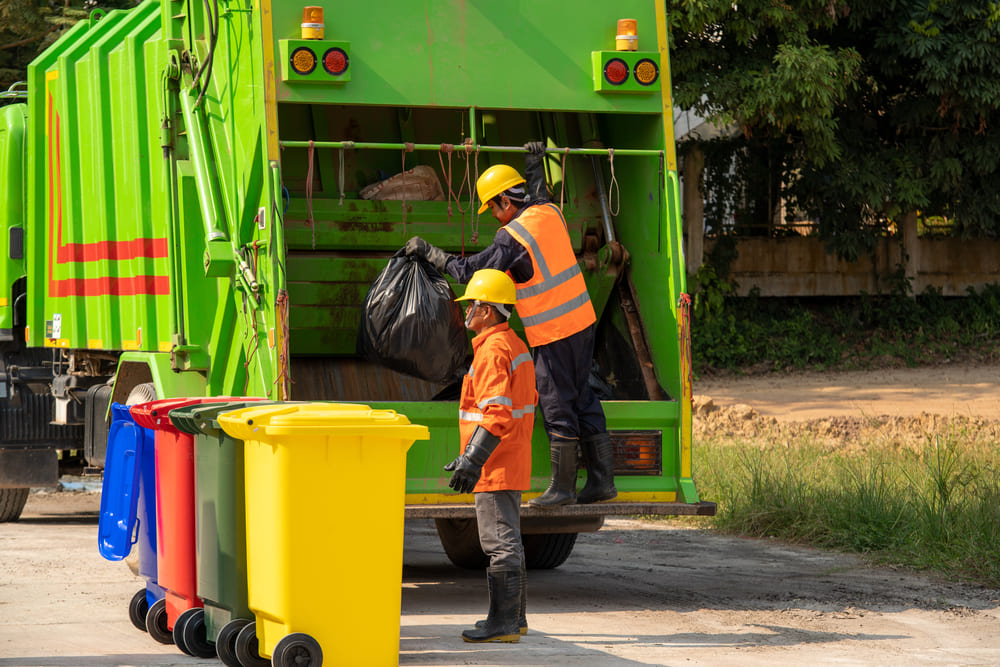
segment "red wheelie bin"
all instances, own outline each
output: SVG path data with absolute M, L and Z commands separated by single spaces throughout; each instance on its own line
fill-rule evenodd
M 205 658 L 216 657 L 215 645 L 206 638 L 202 612 L 203 603 L 197 594 L 196 543 L 195 466 L 193 435 L 175 429 L 168 416 L 171 410 L 201 404 L 253 399 L 226 397 L 190 397 L 158 400 L 131 406 L 131 414 L 137 425 L 154 431 L 156 471 L 157 581 L 165 590 L 165 596 L 151 607 L 149 613 L 155 618 L 162 614 L 166 616 L 166 625 L 179 649 L 188 655 Z

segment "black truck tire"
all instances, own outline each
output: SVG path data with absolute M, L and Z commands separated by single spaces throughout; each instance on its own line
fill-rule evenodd
M 488 559 L 482 550 L 479 541 L 477 523 L 475 519 L 463 518 L 437 518 L 435 522 L 440 541 L 449 560 L 458 567 L 465 569 L 484 569 L 488 564 Z
M 525 553 L 526 568 L 534 570 L 553 569 L 565 562 L 574 548 L 578 533 L 543 533 L 522 535 Z
M 484 569 L 488 564 L 488 558 L 480 547 L 476 520 L 464 518 L 451 519 L 441 518 L 434 521 L 443 548 L 450 561 L 455 565 L 464 569 Z M 575 545 L 578 533 L 542 533 L 522 535 L 525 554 L 526 568 L 535 570 L 556 568 L 567 560 Z
M 29 488 L 5 488 L 0 490 L 0 523 L 16 521 L 20 516 L 29 494 Z

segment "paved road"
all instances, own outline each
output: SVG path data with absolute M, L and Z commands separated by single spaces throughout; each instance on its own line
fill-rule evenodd
M 484 575 L 455 569 L 443 555 L 430 522 L 410 522 L 405 539 L 400 650 L 400 665 L 612 666 L 669 665 L 934 664 L 1000 665 L 1000 593 L 935 581 L 898 572 L 868 568 L 856 558 L 761 541 L 722 537 L 691 529 L 619 519 L 597 533 L 582 535 L 573 556 L 558 570 L 529 573 L 529 634 L 517 645 L 472 645 L 461 642 L 459 632 L 484 614 L 486 602 Z M 53 667 L 205 665 L 218 663 L 190 658 L 134 629 L 127 618 L 127 602 L 140 585 L 125 565 L 101 560 L 96 548 L 98 493 L 34 494 L 20 523 L 0 525 L 0 667 Z

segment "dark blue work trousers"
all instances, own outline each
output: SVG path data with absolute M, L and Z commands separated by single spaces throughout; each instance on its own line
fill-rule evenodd
M 550 439 L 576 439 L 606 432 L 606 419 L 600 402 L 590 385 L 589 380 L 592 366 L 596 327 L 592 324 L 584 330 L 566 338 L 544 345 L 532 348 L 532 357 L 535 365 L 536 383 L 544 425 Z

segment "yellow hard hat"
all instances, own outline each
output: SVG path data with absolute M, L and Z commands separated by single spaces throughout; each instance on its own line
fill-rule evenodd
M 504 272 L 494 269 L 482 269 L 475 272 L 468 283 L 464 296 L 458 297 L 455 301 L 476 300 L 487 302 L 512 305 L 516 303 L 516 289 L 513 280 Z
M 481 204 L 477 213 L 481 214 L 486 211 L 490 200 L 510 188 L 526 181 L 514 168 L 504 164 L 491 166 L 479 178 L 476 185 Z

